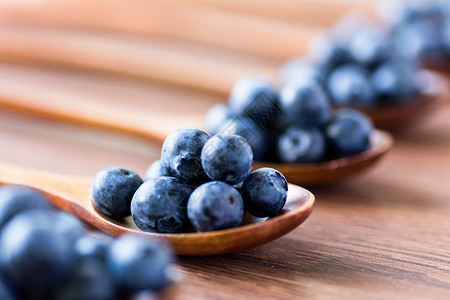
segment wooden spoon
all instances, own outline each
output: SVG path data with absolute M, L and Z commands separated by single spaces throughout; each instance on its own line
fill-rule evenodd
M 258 246 L 280 237 L 300 225 L 311 213 L 315 199 L 314 195 L 305 189 L 290 183 L 287 202 L 280 214 L 271 218 L 255 218 L 247 215 L 241 225 L 236 228 L 211 232 L 200 233 L 196 232 L 175 234 L 162 234 L 139 231 L 130 217 L 120 222 L 113 220 L 98 212 L 94 207 L 91 196 L 91 185 L 92 177 L 78 177 L 34 170 L 0 162 L 0 184 L 16 184 L 29 186 L 37 189 L 44 193 L 53 205 L 77 216 L 100 230 L 115 236 L 131 233 L 147 237 L 160 238 L 169 242 L 173 247 L 174 253 L 182 255 L 212 255 L 233 252 Z

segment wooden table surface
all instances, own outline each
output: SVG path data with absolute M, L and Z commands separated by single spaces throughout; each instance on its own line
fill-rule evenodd
M 424 122 L 407 131 L 395 135 L 395 147 L 375 168 L 357 178 L 336 185 L 308 187 L 316 196 L 316 205 L 310 218 L 298 228 L 280 239 L 256 248 L 226 255 L 202 257 L 178 257 L 179 272 L 182 276 L 175 292 L 176 299 L 450 299 L 450 105 L 445 105 Z M 0 108 L 0 155 L 2 161 L 24 166 L 70 174 L 93 175 L 101 168 L 112 165 L 126 166 L 143 174 L 150 163 L 159 157 L 160 146 L 141 137 L 35 115 L 11 108 Z M 52 65 L 21 63 L 0 62 L 0 97 L 5 97 L 8 84 L 18 91 L 22 88 L 30 93 L 16 94 L 24 96 L 43 90 L 56 91 L 64 100 L 64 95 L 77 95 L 93 101 L 110 101 L 111 105 L 120 105 L 120 98 L 140 111 L 156 109 L 165 113 L 200 115 L 215 103 L 227 100 L 222 94 L 163 85 L 155 82 L 103 73 L 93 73 L 86 68 L 75 70 Z M 244 58 L 249 54 L 214 48 L 211 53 L 229 52 Z M 161 104 L 166 98 L 175 101 L 165 106 Z M 276 66 L 276 61 L 257 58 Z M 87 82 L 74 80 L 74 78 L 88 78 Z

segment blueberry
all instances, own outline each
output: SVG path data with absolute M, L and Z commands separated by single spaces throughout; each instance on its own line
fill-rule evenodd
M 207 177 L 202 168 L 200 157 L 201 152 L 204 145 L 210 137 L 207 133 L 201 130 L 192 128 L 183 128 L 174 132 L 167 137 L 162 147 L 161 154 L 161 163 L 171 176 L 175 177 L 183 181 L 201 182 L 208 181 Z
M 190 186 L 176 178 L 172 177 L 160 177 L 146 180 L 136 192 L 131 203 L 131 212 L 135 223 L 142 231 L 156 231 L 164 233 L 171 233 L 178 232 L 185 228 L 188 223 L 186 210 L 187 200 L 192 190 Z
M 208 133 L 212 134 L 213 135 L 217 134 L 225 121 L 233 117 L 229 107 L 226 105 L 221 103 L 214 106 L 206 113 L 205 118 L 205 127 Z
M 87 234 L 78 239 L 74 246 L 75 251 L 77 256 L 83 259 L 88 258 L 93 258 L 97 259 L 101 261 L 105 261 L 107 252 L 109 248 L 114 240 L 112 237 L 102 233 L 96 232 L 92 232 L 94 233 Z
M 156 178 L 162 176 L 169 176 L 169 174 L 167 170 L 161 165 L 161 160 L 156 160 L 149 166 L 145 174 L 145 180 L 152 178 Z
M 5 300 L 13 300 L 15 299 L 13 291 L 10 288 L 6 283 L 4 279 L 0 277 L 0 299 Z
M 328 91 L 334 104 L 344 106 L 354 105 L 355 106 L 369 106 L 375 103 L 375 94 L 367 71 L 362 67 L 355 65 L 345 65 L 338 68 L 331 73 L 328 82 Z
M 313 128 L 322 125 L 329 118 L 331 109 L 327 96 L 321 85 L 314 81 L 310 80 L 294 81 L 287 85 L 281 90 L 280 97 L 280 103 L 283 113 L 282 118 L 284 122 L 306 128 Z
M 119 167 L 108 167 L 98 172 L 94 178 L 92 184 L 92 195 L 95 206 L 104 214 L 114 219 L 120 219 L 129 215 L 130 215 L 130 204 L 134 193 L 143 182 L 137 173 L 131 170 Z
M 302 163 L 315 162 L 320 160 L 324 157 L 326 148 L 325 141 L 322 133 L 317 129 L 311 129 L 309 130 L 296 127 L 291 127 L 279 136 L 277 144 L 277 152 L 279 161 L 286 163 Z
M 247 178 L 251 171 L 253 163 L 253 155 L 251 147 L 243 137 L 236 135 L 215 135 L 205 145 L 201 154 L 201 159 L 202 165 L 207 175 L 214 180 L 224 181 L 230 184 L 236 184 L 241 182 Z
M 126 235 L 116 240 L 109 250 L 107 260 L 109 269 L 115 283 L 122 288 L 133 291 L 150 290 L 154 291 L 159 290 L 167 286 L 172 280 L 170 269 L 172 256 L 169 252 L 166 246 L 157 240 L 130 235 Z
M 245 209 L 254 216 L 259 217 L 268 217 L 273 216 L 280 212 L 286 203 L 288 187 L 286 179 L 280 172 L 274 169 L 265 167 L 255 170 L 250 175 L 244 182 L 242 188 L 242 195 L 245 205 Z
M 26 210 L 33 209 L 51 209 L 52 207 L 47 201 L 42 194 L 30 188 L 18 186 L 2 186 L 0 189 L 0 228 L 2 228 L 12 217 L 21 212 Z
M 313 80 L 319 83 L 323 83 L 325 79 L 325 75 L 321 69 L 312 62 L 304 58 L 297 58 L 286 62 L 280 69 L 280 76 L 281 82 L 285 85 L 293 81 Z
M 363 151 L 367 149 L 369 145 L 369 139 L 373 129 L 373 125 L 370 119 L 362 113 L 352 109 L 339 109 L 334 115 L 325 128 L 325 136 L 331 147 L 337 154 L 343 156 L 355 154 Z
M 58 211 L 56 215 L 57 217 L 53 222 L 56 231 L 60 234 L 64 236 L 69 241 L 71 245 L 74 245 L 78 239 L 85 235 L 86 231 L 83 225 L 79 219 L 69 213 Z
M 434 20 L 421 18 L 399 25 L 395 30 L 393 36 L 393 40 L 395 48 L 400 54 L 408 58 L 421 58 L 425 57 L 430 58 L 436 57 L 440 55 L 442 51 L 441 30 L 439 24 Z
M 15 287 L 23 292 L 35 293 L 53 288 L 69 275 L 75 262 L 75 257 L 72 245 L 73 241 L 72 238 L 67 236 L 67 232 L 58 228 L 61 224 L 61 214 L 50 210 L 40 210 L 36 209 L 20 213 L 9 222 L 4 228 L 0 237 L 0 264 L 3 272 Z
M 397 60 L 392 61 L 387 61 L 378 67 L 373 73 L 371 77 L 372 84 L 379 98 L 386 100 L 395 101 L 401 100 L 403 101 L 412 99 L 418 91 L 418 88 L 416 84 L 416 75 L 417 69 L 410 63 Z
M 237 116 L 243 116 L 251 118 L 252 120 L 262 128 L 270 128 L 275 120 L 279 117 L 280 113 L 278 105 L 278 95 L 276 90 L 268 80 L 262 77 L 257 76 L 244 78 L 237 82 L 232 89 L 229 101 L 229 105 L 232 113 Z
M 349 53 L 354 61 L 359 64 L 369 67 L 373 67 L 379 64 L 389 56 L 391 51 L 390 42 L 386 33 L 381 31 L 381 29 L 370 26 L 357 30 L 356 32 L 349 41 L 348 48 Z
M 77 265 L 71 276 L 57 289 L 55 297 L 56 300 L 111 300 L 115 299 L 116 292 L 115 289 L 115 285 L 107 268 L 106 263 L 95 259 L 83 258 Z
M 190 195 L 188 203 L 188 215 L 189 219 L 196 229 L 200 231 L 212 231 L 230 228 L 238 226 L 242 221 L 244 213 L 244 205 L 242 197 L 236 189 L 227 183 L 217 181 L 213 181 L 200 186 Z
M 252 149 L 254 156 L 254 160 L 261 160 L 267 152 L 267 131 L 262 129 L 248 117 L 235 117 L 225 122 L 220 129 L 218 135 L 238 135 L 243 137 L 249 144 Z
M 314 37 L 308 47 L 308 54 L 314 62 L 318 64 L 324 71 L 328 72 L 341 65 L 349 63 L 351 61 L 350 56 L 345 46 L 340 43 L 328 34 L 322 34 Z

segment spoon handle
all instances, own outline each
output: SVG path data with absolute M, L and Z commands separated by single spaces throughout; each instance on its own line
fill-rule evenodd
M 82 204 L 86 199 L 90 199 L 90 184 L 92 178 L 65 175 L 26 168 L 11 164 L 0 162 L 0 184 L 13 184 L 24 185 L 41 190 L 48 194 L 52 195 L 57 197 L 50 197 L 50 201 L 56 206 L 64 210 L 70 210 L 66 207 L 71 204 Z M 70 200 L 61 201 L 62 198 Z

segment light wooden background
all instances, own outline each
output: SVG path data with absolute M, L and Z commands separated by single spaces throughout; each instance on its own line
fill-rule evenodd
M 122 123 L 149 118 L 149 126 L 157 126 L 164 135 L 179 126 L 201 124 L 202 114 L 215 103 L 226 101 L 227 94 L 234 81 L 245 75 L 261 72 L 273 76 L 284 59 L 302 54 L 309 38 L 329 26 L 343 14 L 356 8 L 373 16 L 373 3 L 361 0 L 302 0 L 226 1 L 222 0 L 158 1 L 55 0 L 51 1 L 0 1 L 0 99 L 21 99 L 42 107 L 77 107 L 87 114 L 102 115 L 115 108 L 123 111 Z M 353 180 L 331 186 L 309 187 L 318 200 L 310 218 L 296 230 L 280 239 L 257 248 L 227 255 L 206 257 L 178 257 L 182 279 L 177 286 L 176 297 L 182 299 L 450 299 L 450 106 L 445 105 L 424 122 L 407 131 L 396 135 L 395 149 L 374 169 Z M 159 157 L 160 146 L 145 138 L 41 116 L 25 112 L 10 104 L 0 108 L 0 160 L 20 165 L 70 174 L 93 175 L 101 168 L 111 165 L 120 165 L 132 168 L 142 174 L 151 162 Z

